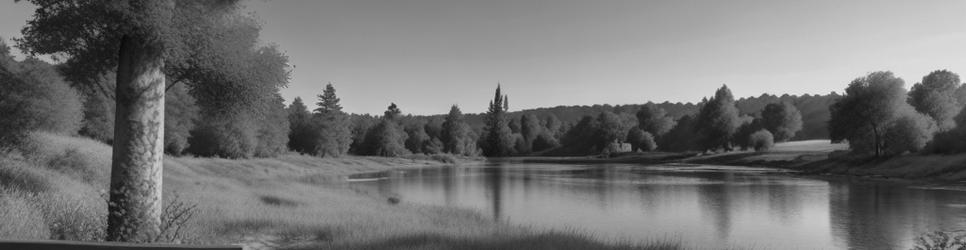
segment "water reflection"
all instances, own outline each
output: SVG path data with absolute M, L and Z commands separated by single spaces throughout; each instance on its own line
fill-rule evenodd
M 617 165 L 589 165 L 505 164 L 483 168 L 438 168 L 382 173 L 382 180 L 353 183 L 354 188 L 376 190 L 381 193 L 397 195 L 407 202 L 454 206 L 475 209 L 495 220 L 541 228 L 564 230 L 575 229 L 611 239 L 639 241 L 669 238 L 680 239 L 690 246 L 701 248 L 717 248 L 728 246 L 772 249 L 909 249 L 914 236 L 924 231 L 966 229 L 966 195 L 960 191 L 918 189 L 900 185 L 842 180 L 830 181 L 801 178 L 785 174 L 763 172 L 746 169 L 707 169 L 687 167 Z

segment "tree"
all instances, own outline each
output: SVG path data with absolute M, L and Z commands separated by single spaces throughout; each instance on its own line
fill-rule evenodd
M 659 139 L 658 144 L 665 151 L 679 152 L 684 151 L 692 150 L 696 148 L 696 141 L 698 137 L 694 135 L 696 122 L 692 115 L 685 115 L 676 121 L 676 125 L 667 133 Z
M 774 143 L 774 139 L 772 134 L 767 130 L 763 129 L 758 131 L 751 134 L 748 140 L 753 148 L 757 151 L 761 152 L 762 151 L 766 151 L 773 147 Z
M 442 124 L 441 139 L 443 146 L 443 152 L 460 155 L 476 155 L 476 142 L 469 126 L 463 119 L 463 115 L 457 105 L 453 105 Z
M 638 125 L 642 130 L 651 134 L 654 136 L 659 137 L 664 135 L 674 127 L 675 123 L 672 117 L 667 116 L 666 111 L 655 104 L 649 102 L 642 107 L 637 113 L 636 116 L 638 120 Z
M 71 135 L 76 133 L 81 125 L 83 115 L 80 95 L 64 81 L 52 66 L 35 58 L 28 58 L 19 62 L 15 61 L 9 54 L 9 47 L 0 41 L 0 92 L 0 140 L 0 148 L 12 149 L 16 146 L 22 146 L 30 131 L 43 131 Z
M 301 153 L 308 154 L 312 154 L 315 148 L 316 143 L 316 139 L 319 135 L 314 125 L 313 117 L 300 97 L 296 97 L 287 109 L 288 119 L 290 125 L 290 129 L 288 145 L 289 149 Z
M 883 153 L 894 155 L 909 152 L 917 152 L 925 148 L 926 144 L 933 140 L 933 136 L 938 129 L 934 120 L 929 116 L 915 111 L 910 108 L 906 108 L 899 111 L 896 120 L 891 123 L 885 130 L 884 134 Z
M 632 152 L 637 152 L 638 150 L 645 151 L 651 151 L 657 148 L 654 138 L 649 132 L 646 132 L 639 127 L 632 127 L 628 133 L 626 141 L 630 144 L 632 148 Z
M 0 89 L 5 90 L 0 93 L 0 116 L 4 117 L 0 121 L 0 151 L 6 151 L 20 145 L 25 141 L 30 129 L 37 124 L 37 120 L 33 119 L 34 111 L 30 99 L 33 95 L 29 84 L 27 84 L 20 78 L 16 74 L 15 68 L 16 64 L 9 52 L 9 48 L 0 41 Z
M 531 148 L 533 152 L 537 152 L 553 148 L 558 147 L 560 143 L 549 131 L 545 130 L 537 136 L 534 140 L 532 144 L 532 148 Z
M 83 114 L 82 109 L 82 102 L 80 94 L 68 84 L 52 65 L 33 57 L 29 57 L 18 63 L 17 72 L 18 77 L 22 79 L 24 83 L 30 85 L 25 87 L 33 89 L 33 95 L 30 96 L 31 102 L 37 112 L 31 115 L 38 122 L 33 128 L 40 131 L 71 135 L 76 134 L 82 123 Z M 4 89 L 10 91 L 15 89 Z
M 772 103 L 765 106 L 761 113 L 761 123 L 762 127 L 772 133 L 776 142 L 784 142 L 794 137 L 796 133 L 802 129 L 802 119 L 801 114 L 795 106 L 787 102 L 783 102 L 779 103 Z
M 319 101 L 315 104 L 319 107 L 315 109 L 316 113 L 322 114 L 326 114 L 330 112 L 341 112 L 342 108 L 339 103 L 340 99 L 336 95 L 335 91 L 336 91 L 331 83 L 328 83 L 325 88 L 322 94 L 318 95 Z
M 273 157 L 288 151 L 287 147 L 290 131 L 290 126 L 285 108 L 284 100 L 279 93 L 275 93 L 274 101 L 264 104 L 266 105 L 260 113 L 260 119 L 257 119 L 258 123 L 258 127 L 256 135 L 256 144 L 252 155 L 256 157 Z
M 566 132 L 566 130 L 563 125 L 564 125 L 557 117 L 557 116 L 551 113 L 551 114 L 547 115 L 545 119 L 545 123 L 546 131 L 555 138 L 558 139 Z
M 317 96 L 319 99 L 311 127 L 317 133 L 313 140 L 312 154 L 323 157 L 329 156 L 338 157 L 347 153 L 352 142 L 349 120 L 346 114 L 341 111 L 340 99 L 336 96 L 334 88 L 331 83 L 327 84 L 322 94 Z M 394 112 L 399 112 L 397 107 Z
M 751 135 L 763 129 L 762 119 L 756 119 L 752 117 L 748 116 L 743 116 L 739 119 L 741 120 L 741 124 L 738 128 L 733 138 L 735 145 L 740 147 L 743 151 L 754 147 L 753 143 L 751 140 Z
M 939 129 L 944 131 L 953 128 L 955 125 L 953 118 L 962 108 L 966 103 L 961 102 L 957 96 L 957 91 L 960 87 L 961 83 L 959 76 L 956 74 L 947 70 L 936 70 L 923 77 L 922 82 L 914 84 L 909 94 L 908 102 L 918 111 L 929 116 L 939 125 Z
M 714 97 L 706 102 L 701 109 L 697 119 L 697 126 L 695 127 L 700 137 L 701 146 L 706 150 L 712 150 L 723 149 L 727 151 L 732 149 L 730 143 L 735 132 L 740 124 L 737 110 L 733 96 L 727 86 L 725 84 L 717 90 Z
M 396 122 L 387 119 L 383 119 L 367 133 L 365 143 L 369 149 L 366 155 L 371 155 L 389 157 L 393 157 L 411 153 L 404 146 L 407 137 L 405 134 Z
M 494 99 L 490 102 L 488 110 L 485 116 L 485 123 L 483 135 L 481 142 L 481 147 L 485 155 L 489 157 L 497 157 L 508 156 L 511 152 L 514 142 L 511 131 L 508 124 L 509 122 L 506 116 L 506 109 L 509 105 L 505 102 L 506 96 L 501 94 L 501 87 L 498 86 L 495 93 Z
M 530 153 L 533 149 L 533 144 L 539 134 L 543 133 L 544 129 L 536 115 L 530 114 L 526 114 L 521 117 L 520 122 L 521 130 L 521 134 L 524 140 L 523 144 L 520 149 L 523 151 L 519 153 Z
M 388 157 L 393 157 L 411 153 L 404 147 L 408 136 L 399 125 L 397 120 L 401 112 L 393 102 L 384 113 L 385 115 L 378 124 L 373 127 L 366 133 L 365 144 L 367 155 L 372 155 Z
M 619 116 L 609 111 L 605 111 L 598 115 L 597 119 L 599 127 L 596 130 L 596 135 L 593 141 L 599 149 L 603 149 L 613 144 L 617 144 L 621 139 L 625 139 L 622 136 L 625 129 Z
M 393 120 L 397 119 L 401 115 L 401 111 L 397 106 L 395 103 L 391 103 L 391 105 L 387 107 L 387 109 L 384 113 L 384 119 L 389 120 Z
M 405 146 L 410 152 L 415 153 L 427 153 L 423 150 L 425 145 L 429 143 L 432 139 L 425 130 L 425 124 L 419 121 L 413 121 L 408 123 L 404 126 L 404 130 L 408 137 L 405 142 Z
M 244 103 L 251 101 L 252 94 L 263 94 L 265 85 L 244 85 L 228 79 L 254 79 L 251 75 L 265 73 L 247 68 L 227 74 L 216 73 L 240 68 L 229 66 L 238 61 L 236 56 L 248 56 L 236 48 L 250 49 L 254 46 L 258 29 L 253 19 L 240 15 L 235 1 L 53 1 L 33 0 L 34 5 L 40 6 L 22 32 L 24 37 L 17 40 L 19 46 L 32 54 L 55 54 L 66 57 L 65 73 L 70 82 L 94 88 L 115 99 L 116 111 L 107 239 L 111 241 L 146 241 L 159 232 L 161 208 L 161 181 L 163 149 L 164 98 L 166 79 L 174 79 L 168 86 L 183 82 L 195 84 L 192 92 L 202 104 L 228 100 Z M 106 72 L 116 72 L 116 89 L 109 93 L 103 85 L 96 85 L 96 79 Z M 267 83 L 274 87 L 287 81 L 287 72 L 282 71 L 284 77 Z M 239 33 L 252 39 L 237 39 Z M 259 61 L 263 65 L 279 61 Z M 251 25 L 233 25 L 246 22 Z
M 908 107 L 906 100 L 906 92 L 903 86 L 903 80 L 894 76 L 890 71 L 880 71 L 871 73 L 864 77 L 853 80 L 846 89 L 846 94 L 830 107 L 831 119 L 828 124 L 832 141 L 837 142 L 847 140 L 853 151 L 861 153 L 871 152 L 877 157 L 883 154 L 884 137 L 887 127 L 897 118 L 897 114 L 904 106 Z

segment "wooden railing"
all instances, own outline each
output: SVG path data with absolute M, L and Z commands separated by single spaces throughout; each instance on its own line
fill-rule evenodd
M 141 244 L 114 242 L 91 242 L 69 241 L 56 241 L 52 240 L 40 241 L 6 241 L 0 240 L 0 249 L 8 250 L 242 250 L 241 246 L 221 245 L 214 245 L 210 246 L 202 245 L 187 245 L 165 244 Z

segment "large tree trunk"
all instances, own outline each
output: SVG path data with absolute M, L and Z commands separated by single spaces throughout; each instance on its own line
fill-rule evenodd
M 159 233 L 160 219 L 162 208 L 162 177 L 165 77 L 162 71 L 164 63 L 161 46 L 149 44 L 140 39 L 125 36 L 121 42 L 116 81 L 116 112 L 111 177 L 107 240 L 112 241 L 146 242 Z

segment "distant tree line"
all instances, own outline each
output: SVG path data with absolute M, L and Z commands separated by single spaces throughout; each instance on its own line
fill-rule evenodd
M 391 157 L 412 154 L 446 154 L 497 157 L 527 155 L 573 155 L 606 154 L 625 151 L 697 151 L 766 150 L 778 142 L 800 139 L 822 138 L 822 134 L 814 131 L 822 128 L 831 140 L 848 142 L 854 152 L 879 156 L 924 151 L 943 153 L 956 153 L 966 151 L 963 107 L 966 103 L 966 91 L 955 73 L 942 70 L 930 73 L 906 92 L 902 80 L 887 72 L 876 72 L 854 80 L 842 95 L 835 93 L 822 96 L 764 95 L 736 100 L 726 85 L 698 103 L 646 103 L 641 105 L 557 107 L 511 112 L 507 94 L 498 85 L 485 113 L 464 115 L 455 104 L 446 115 L 422 116 L 404 115 L 400 107 L 392 102 L 381 116 L 344 113 L 333 83 L 325 84 L 311 107 L 298 97 L 286 105 L 278 92 L 278 84 L 270 85 L 249 104 L 237 106 L 205 96 L 206 101 L 200 101 L 198 90 L 183 84 L 168 87 L 165 105 L 164 152 L 175 155 L 186 154 L 232 158 L 270 157 L 291 151 L 321 157 L 339 157 L 347 154 Z M 3 45 L 0 76 L 6 90 L 0 112 L 24 119 L 3 119 L 3 142 L 8 144 L 21 140 L 27 128 L 66 134 L 80 134 L 111 143 L 114 123 L 112 97 L 91 88 L 74 88 L 62 75 L 66 65 L 51 65 L 34 57 L 17 62 L 9 54 L 9 48 Z M 269 81 L 285 74 L 283 64 L 251 64 L 263 74 L 243 84 L 260 85 L 258 79 Z M 285 61 L 278 53 L 268 58 L 253 58 L 252 61 Z M 98 81 L 112 81 L 111 74 L 104 74 Z M 557 113 L 568 119 L 580 113 L 579 119 L 569 121 L 560 118 Z M 479 120 L 481 124 L 474 127 L 472 120 Z

